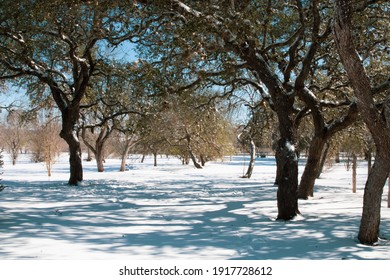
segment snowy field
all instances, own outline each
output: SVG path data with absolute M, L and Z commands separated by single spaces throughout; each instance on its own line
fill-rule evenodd
M 275 163 L 273 158 L 258 158 L 252 179 L 242 179 L 245 161 L 240 157 L 227 158 L 222 162 L 209 163 L 202 171 L 189 166 L 182 166 L 176 158 L 159 158 L 159 167 L 152 167 L 152 157 L 141 163 L 136 155 L 129 159 L 131 170 L 119 173 L 119 160 L 107 160 L 105 173 L 96 173 L 95 162 L 84 162 L 84 183 L 79 187 L 67 187 L 68 169 L 67 157 L 63 157 L 55 164 L 52 178 L 47 177 L 44 165 L 21 158 L 16 166 L 12 166 L 6 157 L 2 176 L 4 184 L 8 186 L 0 195 L 0 259 L 54 259 L 58 260 L 73 259 L 141 259 L 145 260 L 166 259 L 197 260 L 208 259 L 359 259 L 390 259 L 390 210 L 387 206 L 387 184 L 383 196 L 381 230 L 382 240 L 374 247 L 360 245 L 356 240 L 361 216 L 363 189 L 367 173 L 366 163 L 358 162 L 358 191 L 354 195 L 351 190 L 351 171 L 346 171 L 344 164 L 335 165 L 326 171 L 316 183 L 315 197 L 307 201 L 300 201 L 300 210 L 303 216 L 289 222 L 275 221 L 277 215 L 276 200 L 276 189 L 274 185 Z M 299 165 L 302 173 L 304 161 Z

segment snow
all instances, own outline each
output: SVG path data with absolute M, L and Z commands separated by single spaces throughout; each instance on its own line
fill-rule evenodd
M 81 186 L 71 187 L 66 185 L 68 178 L 68 158 L 64 155 L 54 166 L 52 178 L 47 177 L 44 165 L 23 158 L 13 167 L 6 157 L 2 178 L 7 188 L 0 193 L 0 259 L 7 259 L 141 259 L 145 260 L 178 259 L 182 260 L 237 259 L 390 259 L 390 242 L 386 240 L 390 235 L 390 209 L 386 207 L 387 185 L 382 204 L 381 234 L 383 238 L 377 245 L 372 247 L 359 244 L 356 238 L 358 232 L 362 207 L 363 186 L 368 172 L 365 162 L 360 162 L 358 168 L 358 191 L 353 195 L 351 188 L 351 171 L 346 171 L 343 162 L 326 170 L 321 179 L 317 180 L 314 199 L 299 202 L 302 216 L 288 222 L 277 221 L 276 189 L 274 185 L 275 161 L 272 157 L 258 159 L 251 179 L 240 178 L 249 159 L 238 156 L 207 164 L 202 171 L 182 164 L 175 158 L 159 157 L 159 167 L 153 167 L 153 160 L 151 156 L 142 164 L 135 155 L 128 162 L 133 168 L 125 172 L 118 172 L 121 160 L 113 159 L 107 160 L 104 173 L 97 173 L 94 162 L 84 162 L 84 181 Z M 302 173 L 304 160 L 300 159 L 299 168 Z
M 295 153 L 295 146 L 288 141 L 287 140 L 285 145 L 287 149 L 287 150 L 293 153 Z

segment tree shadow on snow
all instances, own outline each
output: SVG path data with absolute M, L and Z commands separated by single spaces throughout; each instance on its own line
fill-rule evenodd
M 50 247 L 59 243 L 79 246 L 92 260 L 95 255 L 101 258 L 180 259 L 333 259 L 367 259 L 374 258 L 369 254 L 379 248 L 359 245 L 355 238 L 360 220 L 359 216 L 340 213 L 320 216 L 310 212 L 303 218 L 288 222 L 275 221 L 276 213 L 276 190 L 271 182 L 262 183 L 238 179 L 234 181 L 218 178 L 214 180 L 201 176 L 196 180 L 171 180 L 167 181 L 155 179 L 146 180 L 141 184 L 125 184 L 113 180 L 103 184 L 98 181 L 89 181 L 86 185 L 78 187 L 70 187 L 58 182 L 15 183 L 5 190 L 0 197 L 0 242 L 4 245 L 0 249 L 0 258 L 5 259 L 40 258 L 53 258 L 78 259 L 78 254 L 66 251 L 61 254 L 49 254 Z M 389 235 L 390 221 L 381 221 L 385 234 Z M 45 246 L 47 240 L 51 241 Z

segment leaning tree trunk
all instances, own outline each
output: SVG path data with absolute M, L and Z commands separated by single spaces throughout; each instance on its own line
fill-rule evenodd
M 307 162 L 305 166 L 304 172 L 303 172 L 298 190 L 298 198 L 303 199 L 308 199 L 309 196 L 313 197 L 314 187 L 315 181 L 319 172 L 321 159 L 323 150 L 327 140 L 323 137 L 318 136 L 314 136 L 311 142 L 308 155 Z
M 250 159 L 246 174 L 241 177 L 243 178 L 251 178 L 253 171 L 255 163 L 256 153 L 256 146 L 253 140 L 251 140 L 249 144 L 250 152 Z
M 186 132 L 187 150 L 189 155 L 194 165 L 197 169 L 202 169 L 202 168 L 201 164 L 198 163 L 196 158 L 191 147 L 191 136 L 187 130 L 187 128 L 186 127 Z
M 201 156 L 200 154 L 199 159 L 201 163 L 201 166 L 204 167 L 206 163 L 206 159 L 202 154 Z
M 347 74 L 355 93 L 359 110 L 363 119 L 371 133 L 376 147 L 376 158 L 368 177 L 365 187 L 363 210 L 358 238 L 361 243 L 371 245 L 376 243 L 379 238 L 380 215 L 382 195 L 386 179 L 390 171 L 390 131 L 388 127 L 390 126 L 390 118 L 378 111 L 375 102 L 373 98 L 374 92 L 371 86 L 371 81 L 366 73 L 362 62 L 356 50 L 352 34 L 352 20 L 353 8 L 351 0 L 336 0 L 335 9 L 334 31 L 335 37 L 335 43 Z M 384 104 L 385 110 L 390 110 L 390 104 Z
M 192 149 L 189 146 L 188 148 L 188 152 L 191 159 L 194 165 L 197 169 L 202 169 L 202 168 L 201 164 L 198 163 L 196 158 L 194 154 L 193 153 Z
M 365 186 L 363 207 L 363 211 L 358 238 L 361 243 L 371 245 L 375 244 L 378 240 L 379 236 L 380 218 L 380 214 L 382 197 L 384 186 L 389 173 L 389 167 L 388 169 L 389 159 L 381 157 L 380 153 L 378 153 L 374 163 Z
M 330 147 L 330 145 L 328 141 L 325 145 L 325 147 L 321 157 L 321 160 L 319 170 L 317 174 L 317 179 L 320 178 L 321 175 L 323 171 L 324 165 L 325 165 L 328 154 Z

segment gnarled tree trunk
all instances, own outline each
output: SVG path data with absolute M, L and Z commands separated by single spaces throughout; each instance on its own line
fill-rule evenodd
M 98 137 L 95 141 L 95 145 L 93 147 L 92 145 L 88 140 L 86 136 L 86 127 L 83 127 L 82 132 L 82 137 L 85 144 L 93 153 L 95 157 L 98 172 L 104 172 L 104 155 L 105 145 L 110 136 L 113 131 L 113 129 L 109 127 L 106 124 L 101 127 Z
M 301 178 L 300 184 L 298 190 L 298 198 L 304 199 L 308 199 L 308 196 L 313 196 L 314 188 L 315 181 L 319 172 L 321 159 L 323 150 L 327 140 L 325 137 L 314 136 L 310 144 L 310 146 L 307 160 L 304 171 Z
M 389 163 L 390 158 L 383 157 L 378 153 L 373 166 L 366 183 L 365 187 L 363 203 L 363 210 L 359 232 L 358 238 L 361 243 L 371 245 L 375 244 L 378 241 L 380 229 L 380 215 L 381 205 L 383 190 L 385 183 L 389 173 Z
M 278 187 L 277 194 L 278 213 L 277 220 L 290 220 L 299 214 L 297 193 L 298 185 L 298 161 L 297 154 L 295 150 L 296 129 L 295 128 L 293 118 L 292 109 L 293 100 L 287 98 L 285 102 L 281 102 L 280 106 L 276 111 L 278 115 L 279 124 L 280 138 L 277 143 L 276 154 L 276 162 L 277 166 L 276 179 L 276 183 Z

